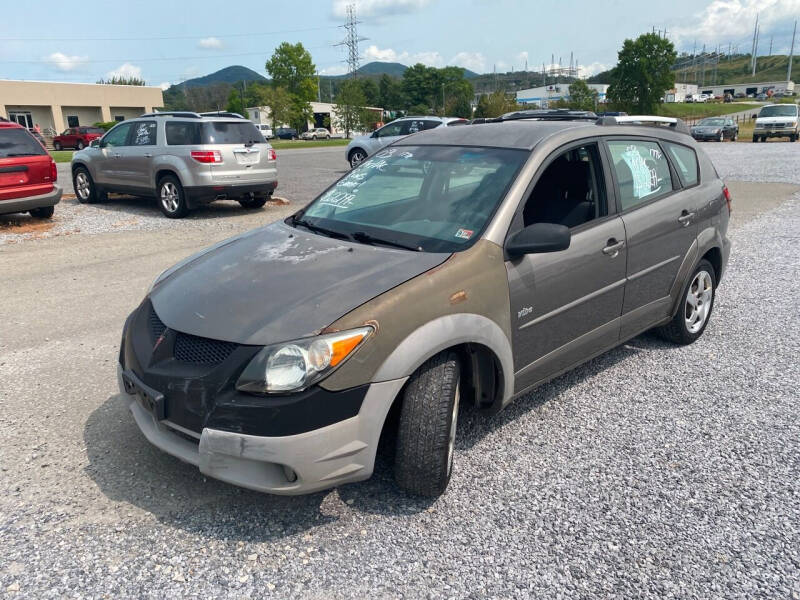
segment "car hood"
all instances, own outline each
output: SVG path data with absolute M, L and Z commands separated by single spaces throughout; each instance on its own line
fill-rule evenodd
M 160 280 L 151 291 L 150 298 L 157 314 L 170 329 L 203 337 L 243 344 L 264 345 L 315 335 L 342 316 L 378 295 L 444 262 L 450 254 L 416 252 L 371 246 L 320 236 L 279 222 L 261 228 L 220 244 L 189 259 Z

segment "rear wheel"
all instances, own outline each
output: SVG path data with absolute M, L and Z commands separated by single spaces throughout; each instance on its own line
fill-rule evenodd
M 351 168 L 354 168 L 361 164 L 367 157 L 366 152 L 360 149 L 354 149 L 350 154 L 349 159 Z
M 247 198 L 239 199 L 238 201 L 243 208 L 250 209 L 255 209 L 262 208 L 266 203 L 269 197 L 256 197 L 252 198 Z
M 456 354 L 452 352 L 442 352 L 425 362 L 408 381 L 402 399 L 395 460 L 395 478 L 399 486 L 410 493 L 426 496 L 437 496 L 443 493 L 449 482 L 452 472 L 456 431 L 460 397 L 460 365 Z
M 312 140 L 316 140 L 317 138 L 317 136 L 316 135 L 312 135 Z
M 686 345 L 694 342 L 703 334 L 711 315 L 715 298 L 716 282 L 716 276 L 713 266 L 706 260 L 701 260 L 689 279 L 688 283 L 683 292 L 681 304 L 671 322 L 656 331 L 665 339 L 676 344 Z
M 48 219 L 52 217 L 54 213 L 54 206 L 47 206 L 34 209 L 29 211 L 32 216 L 36 218 L 41 218 Z
M 53 143 L 54 149 L 54 150 L 59 151 L 63 150 L 62 149 L 62 144 L 58 141 L 57 141 Z
M 167 175 L 160 180 L 158 186 L 158 194 L 159 206 L 163 214 L 169 218 L 175 219 L 184 217 L 188 212 L 188 208 L 186 204 L 184 191 L 178 179 L 171 175 Z
M 753 144 L 754 143 L 758 143 L 758 137 L 754 135 L 752 139 Z

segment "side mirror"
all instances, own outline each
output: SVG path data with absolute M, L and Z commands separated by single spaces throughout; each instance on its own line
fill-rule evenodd
M 374 138 L 378 138 L 378 130 L 377 130 L 373 132 L 370 137 Z
M 569 248 L 571 240 L 571 235 L 568 227 L 559 224 L 545 223 L 535 223 L 514 234 L 506 243 L 506 251 L 509 257 L 514 258 L 527 254 L 557 252 Z
M 89 146 L 93 148 L 98 148 L 100 144 L 99 139 L 94 139 L 90 142 Z

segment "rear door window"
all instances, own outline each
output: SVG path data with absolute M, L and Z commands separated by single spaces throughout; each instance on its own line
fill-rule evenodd
M 155 121 L 142 121 L 136 123 L 133 130 L 132 140 L 131 144 L 135 146 L 140 146 L 155 145 L 156 143 L 157 125 Z
M 678 144 L 666 143 L 666 147 L 669 154 L 683 181 L 684 186 L 689 187 L 697 184 L 699 180 L 699 172 L 697 158 L 695 151 L 689 147 Z
M 671 192 L 673 188 L 670 173 L 669 164 L 660 147 L 656 142 L 637 140 L 615 140 L 607 142 L 612 160 L 617 182 L 617 189 L 622 211 L 627 210 Z
M 10 128 L 2 128 L 0 131 L 0 158 L 6 158 L 18 156 L 23 156 L 44 155 L 46 152 L 40 143 L 24 129 Z
M 217 121 L 213 122 L 208 122 L 203 124 L 203 144 L 243 144 L 263 142 L 263 137 L 258 131 L 253 123 L 248 121 L 229 122 L 225 121 Z

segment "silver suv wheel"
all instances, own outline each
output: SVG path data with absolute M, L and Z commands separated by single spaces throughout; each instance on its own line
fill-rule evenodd
M 89 200 L 91 193 L 91 184 L 87 175 L 83 170 L 75 176 L 75 191 L 80 201 L 85 201 Z
M 350 158 L 350 165 L 352 169 L 360 165 L 367 157 L 365 152 L 361 149 L 357 149 L 351 153 Z
M 701 269 L 695 276 L 687 291 L 685 303 L 685 318 L 687 330 L 691 333 L 696 333 L 702 329 L 708 317 L 712 305 L 713 291 L 713 282 L 709 273 Z
M 180 199 L 179 192 L 176 185 L 170 181 L 165 181 L 161 187 L 161 203 L 164 210 L 170 213 L 174 213 L 178 210 Z

